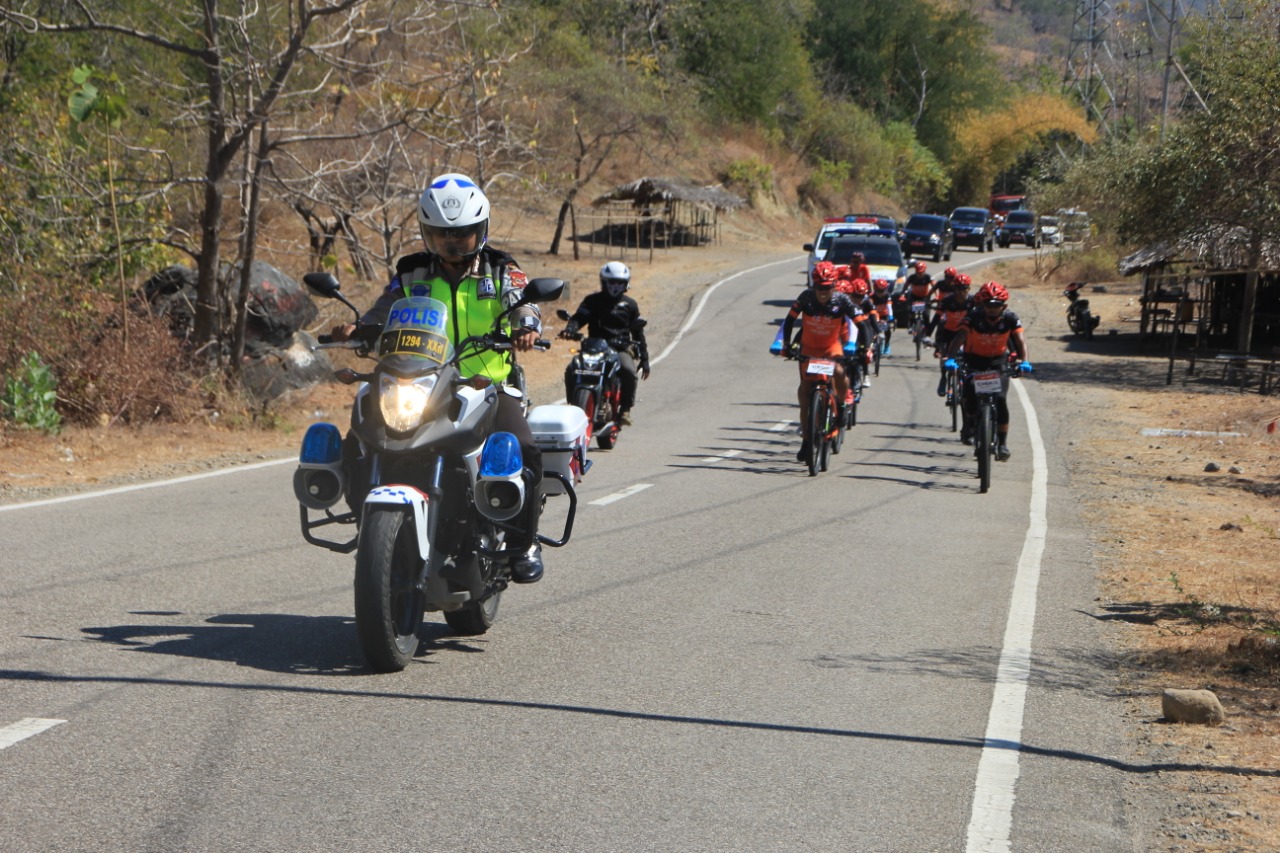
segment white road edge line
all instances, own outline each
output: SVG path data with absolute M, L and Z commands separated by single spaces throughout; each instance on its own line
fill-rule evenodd
M 296 457 L 287 457 L 278 460 L 236 467 L 160 481 L 156 481 L 129 486 L 14 504 L 0 505 L 0 512 L 39 507 L 172 485 L 233 473 L 241 472 L 285 463 L 296 462 Z M 742 275 L 782 263 L 794 263 L 798 258 L 794 256 L 786 259 L 743 270 L 715 283 L 704 293 L 695 310 L 671 342 L 657 358 L 650 360 L 654 364 L 660 362 L 671 352 L 694 323 L 711 294 L 720 286 Z M 558 399 L 557 403 L 563 403 L 568 401 Z
M 17 722 L 0 728 L 0 750 L 4 749 L 67 721 L 57 719 L 25 718 Z
M 645 483 L 640 483 L 628 487 L 620 491 L 599 499 L 589 502 L 590 505 L 600 506 L 604 506 L 633 495 L 650 488 L 653 484 Z
M 967 837 L 966 853 L 991 853 L 1011 850 L 1012 813 L 1018 776 L 1022 726 L 1030 670 L 1037 591 L 1047 531 L 1047 462 L 1036 413 L 1020 382 L 1013 382 L 1014 387 L 1025 414 L 1032 450 L 1033 468 L 1028 525 L 1014 583 L 990 712 L 976 778 L 973 804 Z
M 213 477 L 253 470 L 289 463 L 297 463 L 296 455 L 270 461 L 239 466 L 165 480 L 153 481 L 98 491 L 80 493 L 53 498 L 14 504 L 0 505 L 0 512 L 33 508 L 114 495 L 195 481 Z

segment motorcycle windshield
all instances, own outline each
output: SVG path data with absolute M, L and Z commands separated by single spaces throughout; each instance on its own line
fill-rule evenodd
M 396 301 L 392 306 L 378 342 L 378 359 L 386 367 L 401 374 L 421 373 L 448 363 L 454 355 L 454 347 L 447 334 L 449 311 L 444 302 L 425 296 L 413 296 Z

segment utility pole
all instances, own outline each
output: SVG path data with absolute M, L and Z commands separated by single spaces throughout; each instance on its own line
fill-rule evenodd
M 1173 52 L 1173 41 L 1177 25 L 1177 14 L 1178 0 L 1170 0 L 1170 12 L 1167 20 L 1169 24 L 1166 47 L 1166 55 L 1162 86 L 1161 113 L 1159 140 L 1164 142 L 1168 113 L 1169 89 L 1172 69 L 1174 63 Z
M 1111 49 L 1110 34 L 1113 13 L 1110 0 L 1077 0 L 1075 18 L 1063 83 L 1063 92 L 1074 91 L 1080 97 L 1088 120 L 1096 122 L 1104 133 L 1109 132 L 1116 99 L 1105 74 L 1104 67 L 1111 68 L 1115 58 Z

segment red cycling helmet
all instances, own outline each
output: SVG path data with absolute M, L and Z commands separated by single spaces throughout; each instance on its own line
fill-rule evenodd
M 959 274 L 955 267 L 949 267 L 944 270 L 944 277 L 950 279 L 954 278 Z
M 831 262 L 825 261 L 821 261 L 814 265 L 812 272 L 812 279 L 814 284 L 823 283 L 829 285 L 837 279 L 837 272 L 835 267 Z
M 968 288 L 972 283 L 971 277 L 967 274 L 960 273 L 956 277 L 956 286 L 961 289 Z
M 869 287 L 866 281 L 860 278 L 859 278 L 852 281 L 852 290 L 854 294 L 861 297 L 865 297 L 869 292 Z
M 881 291 L 888 290 L 890 286 L 890 282 L 885 279 L 877 279 L 873 281 L 873 286 L 876 291 Z
M 927 264 L 922 261 L 917 261 L 914 266 L 917 273 L 923 273 L 927 271 Z
M 975 301 L 979 303 L 984 303 L 994 302 L 1003 304 L 1008 302 L 1009 295 L 1007 289 L 996 282 L 992 281 L 984 284 L 979 290 L 975 297 Z

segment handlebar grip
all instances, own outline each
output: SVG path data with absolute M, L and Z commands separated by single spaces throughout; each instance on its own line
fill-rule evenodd
M 543 351 L 551 349 L 552 343 L 549 339 L 539 338 L 533 342 L 533 349 Z
M 329 344 L 334 342 L 332 335 L 328 334 L 321 334 L 317 336 L 317 342 L 321 344 Z

